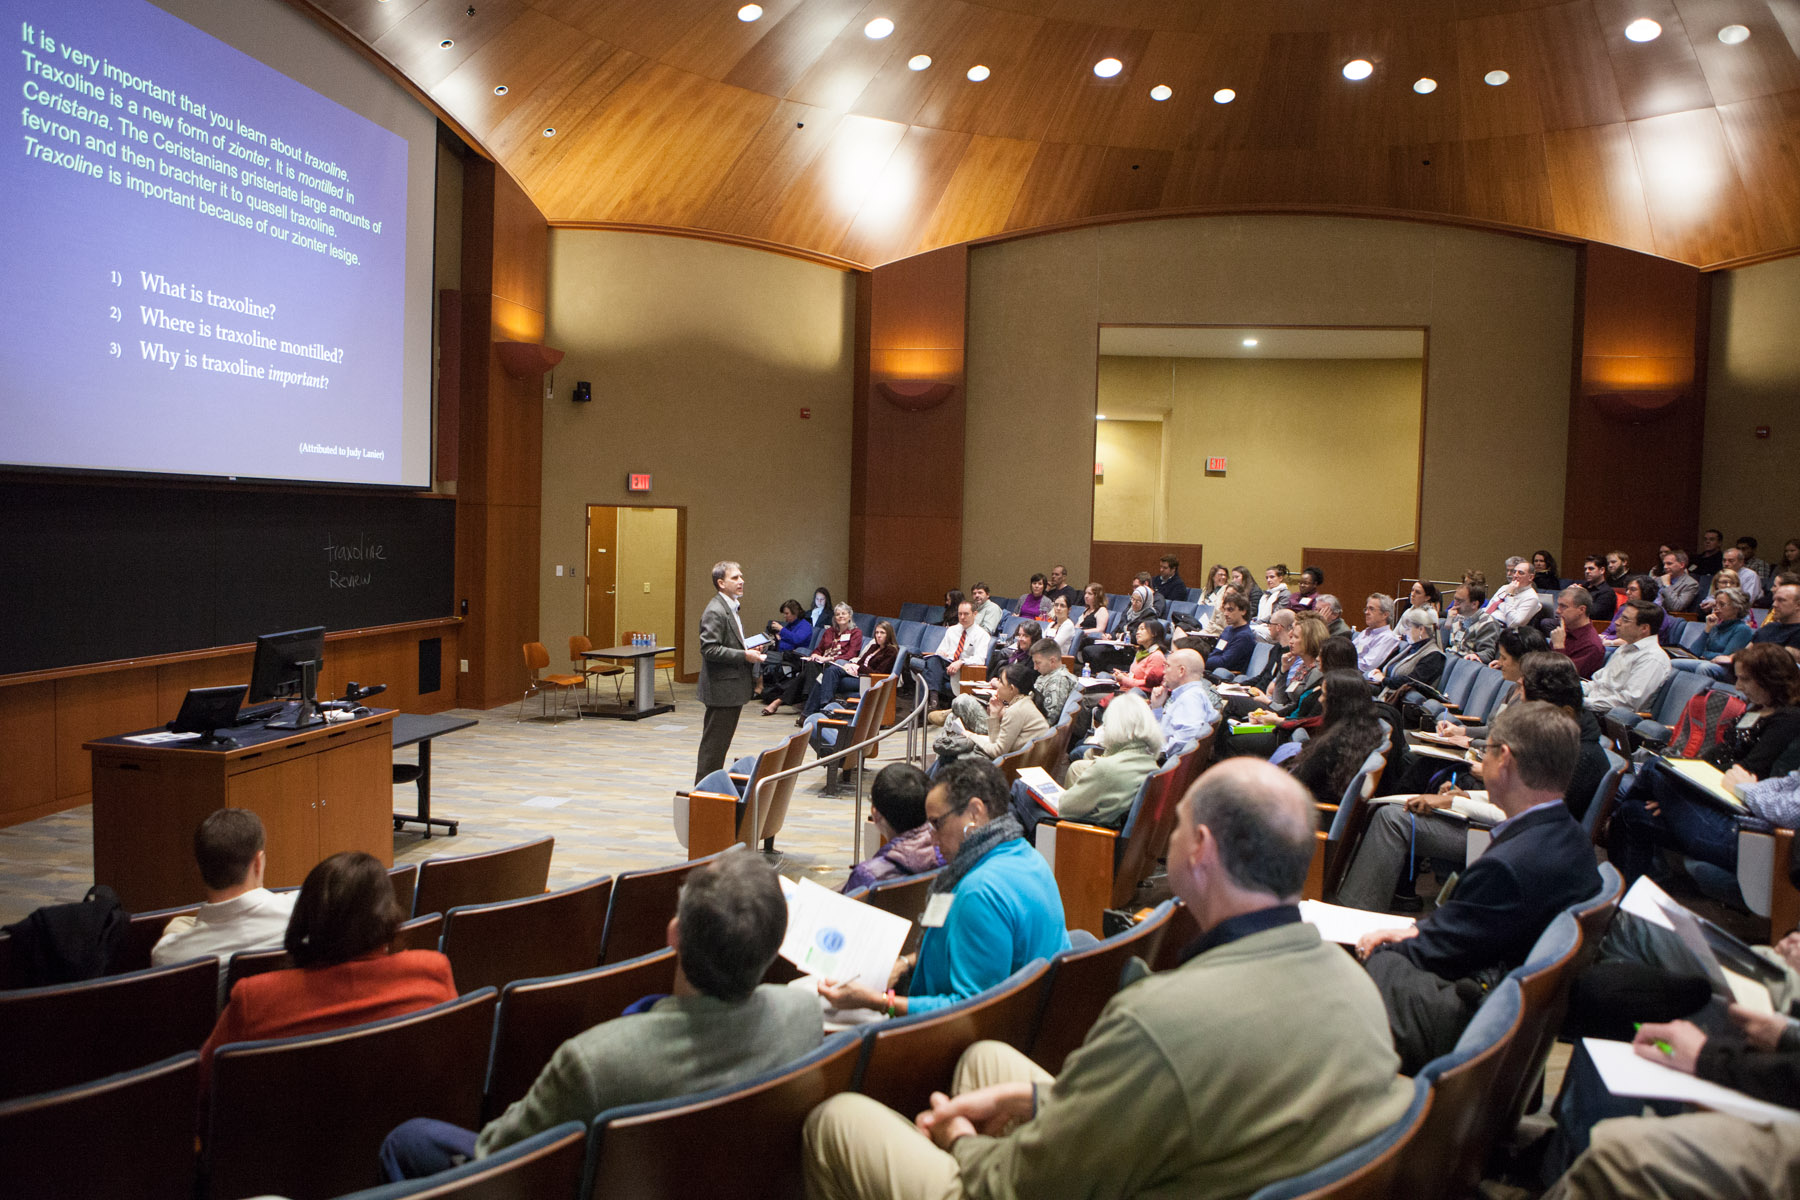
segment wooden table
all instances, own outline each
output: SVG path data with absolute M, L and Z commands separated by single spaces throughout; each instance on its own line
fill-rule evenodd
M 445 826 L 453 837 L 458 831 L 458 820 L 430 816 L 431 741 L 436 737 L 471 727 L 479 723 L 477 718 L 406 714 L 395 715 L 392 731 L 394 749 L 415 744 L 419 747 L 417 765 L 394 764 L 391 780 L 396 784 L 411 782 L 416 783 L 418 803 L 416 814 L 393 813 L 393 827 L 397 833 L 407 822 L 424 825 L 424 837 L 431 838 L 433 825 Z
M 221 807 L 253 810 L 263 821 L 267 834 L 266 887 L 297 886 L 316 863 L 337 851 L 362 850 L 392 866 L 392 710 L 373 710 L 366 717 L 294 731 L 247 726 L 229 731 L 235 746 L 194 746 L 190 742 L 134 743 L 128 734 L 85 743 L 92 756 L 94 879 L 115 889 L 127 910 L 137 912 L 198 902 L 204 894 L 193 852 L 193 836 L 202 819 Z
M 674 653 L 678 647 L 672 645 L 619 646 L 602 649 L 592 649 L 582 653 L 583 659 L 599 659 L 619 662 L 632 661 L 634 669 L 634 699 L 628 706 L 598 705 L 581 709 L 588 714 L 634 721 L 675 710 L 673 704 L 657 705 L 655 694 L 655 657 Z

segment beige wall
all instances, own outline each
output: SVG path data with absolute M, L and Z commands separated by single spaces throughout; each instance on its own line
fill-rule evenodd
M 681 641 L 677 628 L 675 590 L 679 576 L 674 552 L 677 540 L 677 510 L 672 508 L 618 508 L 616 515 L 616 630 L 655 632 L 659 644 Z
M 1204 542 L 1208 563 L 1247 564 L 1259 573 L 1270 561 L 1299 562 L 1302 545 L 1383 549 L 1412 541 L 1415 525 L 1422 366 L 1418 360 L 1257 360 L 1104 356 L 1099 360 L 1098 389 L 1101 411 L 1167 412 L 1163 443 L 1169 465 L 1165 495 L 1167 518 L 1160 536 L 1175 542 Z M 1147 535 L 1110 534 L 1101 514 L 1102 490 L 1096 487 L 1096 539 L 1153 540 Z M 1226 456 L 1228 470 L 1220 476 L 1204 473 L 1205 458 Z M 1220 513 L 1255 514 L 1249 521 L 1219 521 Z M 1103 443 L 1116 423 L 1111 419 L 1096 426 Z
M 1795 485 L 1796 446 L 1800 446 L 1800 355 L 1795 354 L 1796 314 L 1800 314 L 1800 256 L 1716 274 L 1713 278 L 1712 332 L 1708 365 L 1705 442 L 1702 463 L 1701 524 L 1722 528 L 1728 542 L 1748 533 L 1758 539 L 1760 557 L 1775 562 L 1786 540 L 1800 536 L 1800 488 Z M 1769 439 L 1756 439 L 1754 429 L 1765 424 L 1772 430 Z
M 585 509 L 588 504 L 686 506 L 688 513 L 685 583 L 689 628 L 679 633 L 686 669 L 699 669 L 693 628 L 711 592 L 710 567 L 722 557 L 741 561 L 747 578 L 745 624 L 761 624 L 789 595 L 808 600 L 816 584 L 843 591 L 847 560 L 854 280 L 848 273 L 778 255 L 690 239 L 608 231 L 551 230 L 547 343 L 568 352 L 554 375 L 555 395 L 545 403 L 540 575 L 540 639 L 555 645 L 584 624 L 581 574 L 555 577 L 555 565 L 583 563 Z M 645 498 L 624 491 L 629 472 L 651 472 L 655 490 Z M 593 402 L 575 405 L 569 398 L 577 379 L 592 382 Z
M 999 452 L 1033 467 L 1033 495 L 1057 499 L 1033 505 L 1033 521 L 996 521 L 980 510 L 985 492 L 971 487 L 965 514 L 963 575 L 983 574 L 1004 594 L 1021 590 L 1030 573 L 1060 558 L 1076 577 L 1085 575 L 1092 508 L 1091 470 L 1100 324 L 1241 324 L 1422 327 L 1428 329 L 1422 568 L 1439 577 L 1478 564 L 1492 572 L 1520 545 L 1553 544 L 1561 527 L 1576 253 L 1568 245 L 1414 222 L 1318 217 L 1190 217 L 1107 226 L 977 247 L 971 254 L 967 446 L 972 473 Z M 1205 513 L 1192 536 L 1212 547 L 1242 515 Z M 1502 503 L 1471 504 L 1483 496 L 1505 496 Z M 1321 496 L 1321 513 L 1337 500 Z
M 1155 537 L 1163 501 L 1161 472 L 1164 428 L 1160 421 L 1109 420 L 1096 426 L 1096 463 L 1104 465 L 1104 475 L 1094 476 L 1094 540 L 1147 541 Z

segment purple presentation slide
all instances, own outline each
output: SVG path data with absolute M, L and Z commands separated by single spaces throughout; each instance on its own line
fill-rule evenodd
M 0 462 L 17 465 L 390 484 L 401 484 L 402 374 L 407 145 L 405 140 L 142 0 L 0 0 L 15 47 L 8 82 L 21 107 L 13 147 L 0 153 L 0 207 L 10 227 L 0 249 L 0 272 L 16 299 L 0 329 Z

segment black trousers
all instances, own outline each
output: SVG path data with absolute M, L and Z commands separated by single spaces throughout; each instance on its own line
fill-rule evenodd
M 1405 955 L 1391 950 L 1378 950 L 1369 957 L 1366 967 L 1385 1004 L 1396 1049 L 1401 1058 L 1401 1072 L 1411 1077 L 1434 1058 L 1452 1050 L 1473 1014 L 1456 983 L 1414 965 Z
M 696 783 L 712 772 L 725 766 L 729 750 L 742 709 L 742 705 L 728 706 L 707 705 L 705 709 L 695 777 Z

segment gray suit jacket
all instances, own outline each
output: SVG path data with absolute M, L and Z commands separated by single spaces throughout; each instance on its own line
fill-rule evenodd
M 742 636 L 728 599 L 717 591 L 703 611 L 700 623 L 702 662 L 696 697 L 705 706 L 738 707 L 750 701 L 754 693 L 754 671 L 746 659 Z

